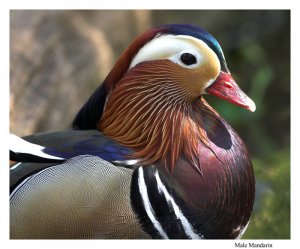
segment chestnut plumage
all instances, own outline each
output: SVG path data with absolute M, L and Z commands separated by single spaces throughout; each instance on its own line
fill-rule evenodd
M 29 136 L 21 142 L 32 151 L 11 145 L 11 160 L 22 162 L 11 170 L 11 238 L 152 238 L 227 239 L 240 238 L 245 230 L 250 219 L 254 201 L 255 183 L 252 164 L 245 145 L 239 136 L 229 125 L 204 99 L 204 94 L 211 94 L 244 108 L 255 111 L 255 104 L 237 85 L 229 72 L 221 47 L 214 37 L 204 30 L 192 25 L 170 24 L 151 29 L 135 39 L 119 58 L 112 70 L 104 81 L 81 109 L 73 121 L 74 130 Z M 45 198 L 50 205 L 39 205 Z M 52 194 L 59 188 L 63 189 L 58 195 Z

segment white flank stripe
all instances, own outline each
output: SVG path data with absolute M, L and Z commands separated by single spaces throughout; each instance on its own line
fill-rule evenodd
M 192 227 L 177 205 L 174 200 L 170 195 L 166 188 L 161 181 L 157 169 L 155 172 L 155 176 L 157 181 L 158 187 L 158 189 L 161 194 L 162 191 L 166 199 L 172 206 L 177 217 L 181 222 L 186 234 L 192 239 L 203 239 L 203 236 L 200 236 L 194 232 Z
M 130 166 L 137 164 L 140 160 L 134 159 L 130 159 L 132 160 L 119 160 L 113 161 L 113 163 L 120 164 L 122 164 Z
M 23 163 L 21 162 L 17 163 L 13 166 L 9 168 L 11 169 L 9 170 L 14 170 L 15 169 Z
M 249 220 L 247 224 L 243 227 L 240 227 L 240 226 L 236 229 L 240 230 L 240 234 L 234 239 L 241 239 L 249 224 L 250 220 Z
M 150 202 L 144 178 L 143 171 L 142 167 L 140 167 L 138 171 L 138 180 L 139 190 L 141 194 L 144 204 L 145 209 L 148 216 L 156 229 L 164 239 L 168 239 L 168 237 L 161 226 L 161 225 L 156 219 L 154 216 L 153 209 Z
M 12 193 L 10 194 L 10 198 L 11 202 L 13 197 L 14 198 L 15 193 L 21 188 L 23 187 L 23 184 L 24 186 L 26 182 L 32 178 L 32 176 L 30 176 L 26 178 L 12 191 Z
M 64 159 L 64 158 L 53 156 L 47 154 L 42 151 L 46 148 L 45 147 L 34 144 L 31 143 L 24 140 L 13 134 L 10 134 L 9 149 L 14 152 L 17 153 L 24 153 L 38 156 L 43 158 L 54 159 Z
M 15 193 L 25 185 L 28 181 L 32 180 L 37 176 L 50 169 L 48 168 L 46 168 L 42 170 L 30 176 L 29 176 L 22 181 L 12 192 L 10 195 L 10 199 L 11 201 L 13 197 L 14 198 Z M 59 167 L 61 165 L 55 165 L 57 166 L 52 166 L 52 169 L 55 168 Z

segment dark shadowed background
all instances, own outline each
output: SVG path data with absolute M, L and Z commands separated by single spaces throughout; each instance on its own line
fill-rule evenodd
M 160 10 L 66 11 L 49 11 L 11 10 L 10 15 L 10 131 L 20 136 L 38 132 L 60 130 L 68 128 L 80 107 L 107 75 L 120 54 L 138 34 L 153 26 L 169 23 L 185 23 L 194 24 L 204 28 L 216 37 L 223 49 L 229 68 L 235 79 L 244 91 L 255 101 L 257 108 L 256 112 L 252 113 L 211 96 L 206 97 L 209 103 L 236 129 L 247 145 L 252 156 L 256 177 L 256 198 L 253 215 L 248 229 L 243 239 L 290 239 L 290 10 Z

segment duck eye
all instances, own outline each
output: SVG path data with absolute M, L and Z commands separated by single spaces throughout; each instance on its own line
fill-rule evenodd
M 181 62 L 185 64 L 186 65 L 192 65 L 196 63 L 197 63 L 197 59 L 196 58 L 193 54 L 189 53 L 183 53 L 180 57 Z

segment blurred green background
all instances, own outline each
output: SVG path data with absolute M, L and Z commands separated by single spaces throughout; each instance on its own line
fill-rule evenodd
M 252 113 L 210 96 L 205 97 L 209 103 L 236 129 L 247 145 L 252 156 L 256 178 L 256 199 L 251 221 L 243 239 L 290 239 L 290 10 L 156 10 L 46 11 L 12 10 L 10 14 L 10 68 L 11 72 L 10 97 L 10 130 L 20 136 L 42 131 L 60 130 L 68 127 L 79 108 L 105 77 L 120 54 L 137 35 L 150 27 L 168 23 L 188 23 L 197 25 L 205 29 L 215 36 L 221 45 L 227 61 L 228 66 L 236 81 L 256 104 L 257 108 L 256 112 Z

